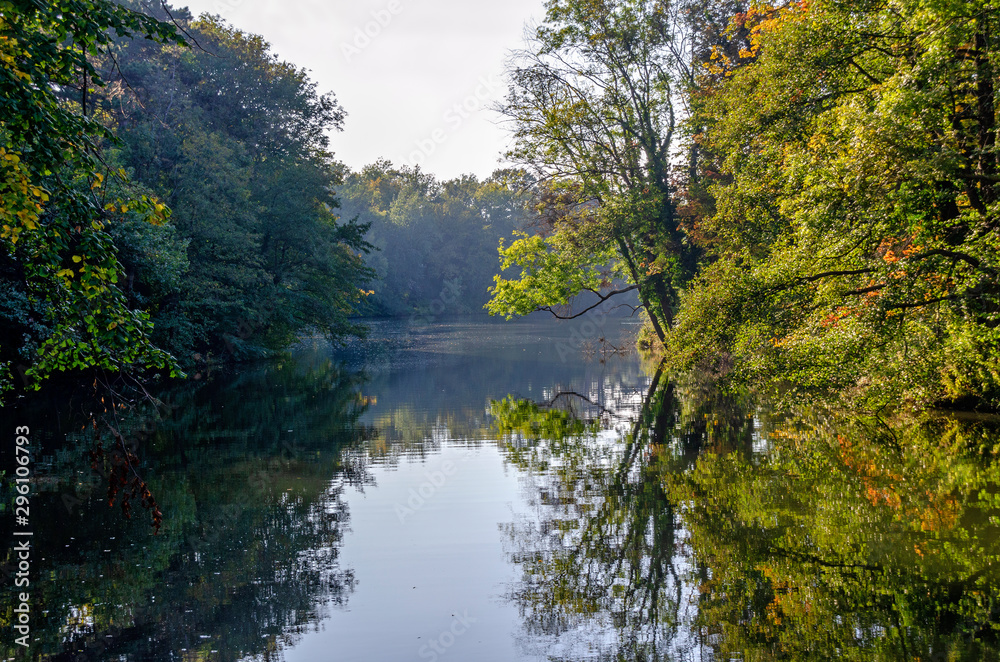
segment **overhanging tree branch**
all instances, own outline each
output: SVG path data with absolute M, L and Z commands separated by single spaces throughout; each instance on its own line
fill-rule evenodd
M 579 312 L 568 316 L 560 315 L 554 310 L 552 306 L 544 306 L 537 309 L 539 311 L 544 311 L 548 312 L 557 318 L 567 320 L 579 317 L 602 304 L 606 301 L 614 296 L 638 289 L 638 285 L 632 285 L 624 288 L 614 290 L 604 295 L 601 294 L 597 291 L 589 288 L 585 288 L 599 297 L 599 301 Z

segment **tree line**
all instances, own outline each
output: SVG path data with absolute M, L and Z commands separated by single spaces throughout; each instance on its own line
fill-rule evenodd
M 563 304 L 587 288 L 608 297 L 623 289 L 637 289 L 649 321 L 644 343 L 662 352 L 672 369 L 712 373 L 731 385 L 809 394 L 836 391 L 877 406 L 901 402 L 996 406 L 1000 392 L 1000 285 L 998 277 L 997 29 L 1000 13 L 985 0 L 862 0 L 803 0 L 773 3 L 694 0 L 549 0 L 546 16 L 511 66 L 509 93 L 501 110 L 516 128 L 509 159 L 528 169 L 538 181 L 540 231 L 500 248 L 507 271 L 492 288 L 491 312 L 512 316 Z
M 201 363 L 262 357 L 286 347 L 303 333 L 319 333 L 333 340 L 365 333 L 358 315 L 468 312 L 482 309 L 493 274 L 497 240 L 525 220 L 529 179 L 524 171 L 502 170 L 481 182 L 470 176 L 442 183 L 429 174 L 380 161 L 354 173 L 332 156 L 329 133 L 341 129 L 346 113 L 332 94 L 322 93 L 302 69 L 276 58 L 263 38 L 241 32 L 213 16 L 192 17 L 188 10 L 126 1 L 90 0 L 81 4 L 16 2 L 0 16 L 0 43 L 4 75 L 0 83 L 0 390 L 38 384 L 52 374 L 98 370 L 110 374 L 135 374 L 149 369 L 174 375 Z
M 0 259 L 0 285 L 5 291 L 0 310 L 0 361 L 34 382 L 54 372 L 96 368 L 117 372 L 149 367 L 178 374 L 182 365 L 227 353 L 239 359 L 283 346 L 305 328 L 334 337 L 359 330 L 350 318 L 370 276 L 361 256 L 368 249 L 362 225 L 337 218 L 335 191 L 341 168 L 330 153 L 328 131 L 339 128 L 345 114 L 333 96 L 319 93 L 304 71 L 275 58 L 261 38 L 244 34 L 209 16 L 194 21 L 187 12 L 162 7 L 154 17 L 123 4 L 96 1 L 84 3 L 21 3 L 1 18 L 5 61 L 3 125 L 3 249 Z
M 339 191 L 342 217 L 358 219 L 368 230 L 364 238 L 374 247 L 365 257 L 366 264 L 374 273 L 370 295 L 364 300 L 361 310 L 366 315 L 406 315 L 423 320 L 458 314 L 482 313 L 497 269 L 497 245 L 500 240 L 530 223 L 533 180 L 523 169 L 500 169 L 482 181 L 470 174 L 448 181 L 439 181 L 432 175 L 407 166 L 395 167 L 390 161 L 380 160 L 355 172 L 346 172 Z
M 0 18 L 0 193 L 0 357 L 4 387 L 63 371 L 152 369 L 175 374 L 191 362 L 265 355 L 310 330 L 334 339 L 362 331 L 356 315 L 469 312 L 486 303 L 489 312 L 513 317 L 544 309 L 566 318 L 583 312 L 572 302 L 637 295 L 649 320 L 642 342 L 661 351 L 674 369 L 711 373 L 736 386 L 768 386 L 800 392 L 846 391 L 876 405 L 899 402 L 995 405 L 1000 394 L 997 199 L 996 9 L 984 0 L 826 0 L 767 3 L 718 0 L 548 0 L 545 18 L 511 62 L 508 94 L 499 110 L 514 126 L 508 167 L 481 181 L 471 176 L 443 182 L 424 172 L 379 161 L 353 173 L 331 155 L 328 133 L 341 127 L 346 112 L 300 69 L 271 55 L 267 43 L 209 16 L 194 20 L 187 11 L 94 0 L 38 5 L 18 0 Z

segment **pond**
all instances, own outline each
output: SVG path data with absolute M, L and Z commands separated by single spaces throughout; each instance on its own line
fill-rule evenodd
M 638 327 L 629 320 L 600 318 L 589 322 L 449 320 L 431 324 L 374 320 L 370 340 L 336 348 L 309 340 L 281 361 L 229 371 L 210 371 L 150 391 L 157 398 L 106 410 L 84 394 L 49 389 L 2 412 L 5 440 L 2 533 L 6 544 L 3 651 L 8 659 L 97 660 L 756 660 L 760 659 L 997 660 L 1000 556 L 1000 423 L 988 416 L 930 416 L 904 421 L 810 405 L 788 410 L 718 392 L 697 375 L 673 382 L 630 350 Z M 14 427 L 30 427 L 32 487 L 28 525 L 14 518 Z M 31 529 L 29 586 L 15 590 L 18 532 Z M 16 644 L 18 609 L 30 612 L 28 647 Z M 157 505 L 146 508 L 139 488 L 125 517 L 121 500 L 144 484 Z M 163 513 L 158 533 L 151 525 L 155 508 Z

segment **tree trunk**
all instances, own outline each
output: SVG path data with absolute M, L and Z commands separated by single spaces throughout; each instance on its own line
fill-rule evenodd
M 981 175 L 988 178 L 995 176 L 997 157 L 995 150 L 996 146 L 996 135 L 993 73 L 988 51 L 988 42 L 985 25 L 980 25 L 981 29 L 975 36 L 978 119 L 979 171 Z M 982 189 L 983 202 L 987 204 L 995 201 L 995 185 L 990 182 L 984 182 Z
M 650 283 L 648 279 L 641 278 L 632 256 L 631 252 L 627 244 L 623 238 L 618 238 L 619 249 L 628 267 L 634 281 L 638 287 L 640 299 L 647 312 L 649 318 L 656 334 L 661 343 L 665 343 L 665 334 L 659 320 L 658 321 L 656 311 L 651 305 L 651 298 L 648 291 Z

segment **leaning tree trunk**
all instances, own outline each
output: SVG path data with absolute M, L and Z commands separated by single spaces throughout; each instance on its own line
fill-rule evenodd
M 642 278 L 635 263 L 631 250 L 624 238 L 619 238 L 618 242 L 620 251 L 625 261 L 633 280 L 637 286 L 641 302 L 646 310 L 655 332 L 661 343 L 665 343 L 665 335 L 663 326 L 658 318 L 658 312 L 664 309 L 652 305 L 658 296 L 651 285 L 651 279 Z

